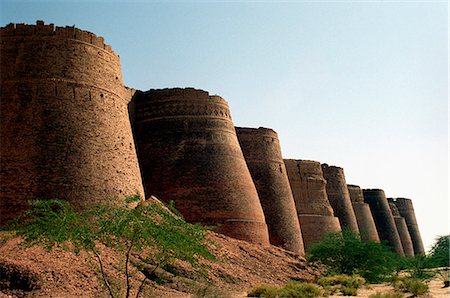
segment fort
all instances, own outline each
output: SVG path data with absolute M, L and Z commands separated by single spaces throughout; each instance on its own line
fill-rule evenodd
M 353 185 L 347 185 L 354 212 L 357 220 L 358 226 L 362 239 L 371 241 L 380 242 L 380 240 L 373 217 L 368 204 L 364 203 L 364 199 L 362 190 L 359 186 Z
M 386 240 L 399 255 L 423 254 L 424 250 L 411 200 L 402 198 L 392 199 L 391 210 L 383 190 L 365 190 L 346 184 L 343 169 L 312 161 L 296 159 L 283 159 L 281 146 L 276 132 L 267 128 L 235 128 L 227 100 L 199 89 L 187 88 L 153 89 L 141 91 L 125 87 L 122 80 L 120 58 L 104 40 L 92 33 L 72 27 L 59 27 L 39 21 L 35 25 L 11 24 L 1 28 L 0 129 L 1 140 L 0 153 L 0 219 L 2 224 L 27 209 L 27 201 L 33 199 L 60 198 L 70 201 L 77 209 L 137 194 L 144 198 L 154 195 L 166 203 L 172 202 L 189 222 L 212 226 L 216 231 L 232 237 L 265 246 L 272 244 L 298 254 L 304 254 L 305 250 L 329 232 L 341 232 L 341 227 L 359 231 L 368 240 Z
M 321 240 L 325 234 L 332 232 L 337 232 L 341 231 L 341 227 L 338 218 L 334 216 L 334 213 L 327 196 L 326 189 L 326 184 L 320 163 L 316 161 L 284 159 L 291 188 L 293 193 L 303 238 L 305 248 L 309 247 L 313 244 Z
M 358 226 L 355 214 L 353 210 L 349 193 L 347 186 L 343 169 L 339 167 L 334 166 L 330 166 L 327 164 L 322 164 L 322 169 L 324 177 L 326 181 L 326 189 L 328 198 L 332 207 L 334 211 L 335 216 L 339 219 L 342 229 L 346 228 L 353 231 L 357 233 L 359 232 Z
M 56 27 L 38 21 L 36 25 L 10 24 L 1 30 L 1 117 L 0 132 L 2 141 L 0 146 L 1 214 L 2 219 L 14 218 L 25 207 L 28 200 L 38 198 L 64 198 L 78 206 L 124 196 L 144 193 L 129 120 L 127 105 L 130 99 L 130 94 L 123 85 L 119 58 L 103 40 L 91 33 L 70 27 Z
M 268 226 L 270 242 L 275 245 L 280 246 L 297 253 L 304 254 L 303 242 L 293 196 L 290 187 L 285 165 L 282 158 L 281 147 L 279 142 L 277 133 L 271 129 L 261 128 L 256 129 L 236 127 L 237 136 L 253 180 L 255 184 Z
M 380 189 L 363 189 L 364 200 L 370 207 L 376 226 L 380 239 L 386 241 L 398 255 L 404 256 L 403 248 L 399 234 L 396 227 L 395 222 L 390 209 L 389 204 L 385 195 L 384 191 Z

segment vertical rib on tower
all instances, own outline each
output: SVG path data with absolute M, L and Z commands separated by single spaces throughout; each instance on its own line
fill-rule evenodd
M 268 227 L 270 240 L 271 244 L 279 246 L 296 253 L 304 254 L 303 242 L 299 223 L 293 197 L 282 156 L 281 149 L 277 133 L 271 129 L 263 128 L 244 128 L 236 127 L 236 131 L 244 156 L 257 190 L 258 194 L 264 213 Z
M 295 202 L 303 237 L 304 245 L 306 249 L 312 244 L 321 240 L 326 233 L 342 231 L 338 218 L 334 216 L 333 210 L 327 197 L 326 190 L 326 182 L 323 176 L 322 169 L 320 163 L 315 161 L 284 159 L 291 187 Z
M 373 217 L 368 204 L 364 203 L 364 199 L 362 190 L 359 186 L 353 185 L 347 185 L 347 186 L 352 203 L 353 210 L 354 210 L 358 225 L 361 236 L 363 240 L 369 240 L 373 241 L 380 242 L 380 241 Z
M 369 204 L 377 229 L 379 236 L 381 240 L 387 241 L 388 245 L 399 255 L 404 256 L 403 248 L 401 242 L 389 205 L 385 195 L 384 191 L 380 189 L 364 189 L 363 191 L 364 201 Z
M 219 96 L 209 96 L 208 92 L 189 88 L 184 89 L 177 88 L 137 92 L 134 99 L 135 107 L 135 135 L 137 142 L 139 160 L 143 173 L 145 193 L 154 195 L 166 202 L 173 200 L 177 209 L 183 214 L 187 221 L 201 223 L 207 225 L 218 225 L 218 231 L 229 236 L 255 243 L 269 245 L 268 233 L 262 208 L 255 188 L 238 142 L 227 102 Z
M 357 233 L 359 232 L 358 226 L 355 214 L 353 210 L 351 201 L 345 178 L 343 169 L 339 167 L 333 166 L 329 166 L 326 164 L 322 164 L 322 169 L 324 177 L 326 181 L 326 188 L 328 199 L 333 209 L 335 216 L 338 217 L 342 229 L 346 228 L 351 230 Z
M 399 212 L 397 208 L 394 203 L 392 198 L 388 198 L 388 202 L 395 222 L 397 230 L 399 234 L 403 249 L 405 256 L 414 256 L 414 253 L 412 241 L 404 218 L 400 216 Z
M 406 198 L 397 198 L 393 200 L 397 207 L 399 212 L 402 217 L 404 217 L 410 234 L 413 245 L 415 255 L 421 255 L 425 254 L 425 252 L 420 232 L 418 226 L 413 205 L 411 200 Z
M 10 24 L 0 29 L 1 39 L 1 76 L 0 171 L 1 191 L 0 198 L 1 220 L 12 218 L 25 208 L 29 199 L 65 198 L 79 208 L 86 204 L 139 193 L 144 194 L 128 115 L 127 104 L 130 98 L 123 87 L 119 56 L 114 53 L 110 46 L 104 44 L 103 38 L 73 27 L 55 27 L 38 20 L 37 25 Z

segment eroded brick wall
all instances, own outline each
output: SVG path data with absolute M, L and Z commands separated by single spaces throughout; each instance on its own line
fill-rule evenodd
M 281 148 L 277 133 L 271 129 L 263 128 L 246 128 L 236 127 L 237 136 L 253 180 L 255 184 L 264 213 L 269 232 L 269 236 L 271 244 L 279 246 L 296 253 L 304 254 L 303 240 L 293 197 L 282 156 Z
M 380 241 L 374 220 L 368 204 L 364 203 L 364 199 L 362 190 L 359 186 L 353 185 L 347 185 L 354 212 L 357 220 L 358 226 L 361 236 L 363 240 L 369 240 L 373 241 L 378 242 Z
M 348 229 L 358 233 L 359 231 L 357 222 L 355 214 L 353 210 L 350 197 L 345 178 L 344 171 L 342 168 L 335 166 L 330 166 L 327 164 L 322 164 L 322 169 L 324 177 L 327 182 L 326 184 L 326 188 L 328 199 L 333 209 L 335 216 L 339 219 L 342 229 Z
M 129 94 L 123 88 L 119 56 L 99 37 L 91 33 L 70 27 L 56 27 L 38 21 L 36 25 L 12 24 L 0 29 L 1 39 L 1 98 L 0 145 L 1 219 L 11 218 L 26 207 L 27 200 L 39 198 L 58 198 L 67 199 L 79 207 L 92 202 L 101 202 L 116 197 L 138 193 L 144 195 L 127 109 Z
M 414 256 L 414 253 L 412 241 L 404 218 L 401 216 L 397 208 L 394 203 L 392 198 L 388 198 L 389 207 L 390 207 L 396 226 L 397 230 L 399 234 L 403 249 L 405 256 Z
M 268 232 L 258 195 L 242 153 L 231 118 L 227 102 L 219 96 L 210 96 L 207 92 L 190 88 L 182 89 L 177 88 L 137 92 L 134 98 L 134 127 L 138 150 L 139 159 L 143 173 L 145 191 L 149 195 L 153 195 L 167 202 L 173 200 L 176 207 L 188 221 L 217 226 L 218 231 L 229 236 L 265 245 L 269 244 Z
M 315 161 L 286 159 L 284 161 L 295 202 L 303 237 L 304 245 L 306 249 L 312 244 L 321 240 L 326 233 L 333 232 L 337 232 L 341 231 L 341 227 L 338 218 L 334 216 L 334 213 L 327 196 L 326 189 L 326 184 L 320 163 Z
M 411 237 L 412 242 L 415 255 L 424 255 L 425 252 L 420 232 L 417 222 L 413 205 L 412 200 L 405 198 L 394 198 L 393 201 L 398 209 L 400 215 L 405 218 L 406 224 Z
M 363 191 L 364 201 L 369 204 L 376 226 L 380 239 L 386 241 L 392 248 L 396 253 L 402 256 L 404 255 L 403 249 L 400 237 L 397 230 L 394 219 L 391 212 L 387 199 L 383 190 L 379 189 L 364 189 Z

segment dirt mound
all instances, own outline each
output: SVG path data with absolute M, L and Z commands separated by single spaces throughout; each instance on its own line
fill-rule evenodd
M 265 247 L 234 239 L 212 232 L 208 232 L 208 238 L 212 241 L 211 250 L 218 260 L 214 262 L 202 261 L 198 268 L 184 262 L 177 262 L 151 273 L 153 266 L 150 262 L 146 268 L 138 268 L 132 265 L 130 269 L 131 297 L 135 297 L 141 282 L 146 275 L 149 279 L 141 297 L 189 297 L 193 294 L 199 297 L 243 297 L 249 288 L 259 284 L 282 284 L 290 280 L 313 280 L 317 275 L 319 270 L 307 266 L 304 258 L 274 246 Z M 39 246 L 25 247 L 20 238 L 14 238 L 5 242 L 0 248 L 0 287 L 1 297 L 108 297 L 108 292 L 103 282 L 95 255 L 87 252 L 75 253 L 56 245 L 50 252 Z M 115 291 L 125 293 L 124 259 L 124 253 L 99 245 L 105 271 Z M 131 264 L 138 264 L 135 260 L 142 259 L 141 255 L 133 254 Z

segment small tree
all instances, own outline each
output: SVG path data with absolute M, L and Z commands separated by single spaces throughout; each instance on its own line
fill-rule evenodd
M 308 261 L 313 262 L 319 261 L 326 266 L 328 273 L 353 275 L 351 274 L 358 274 L 365 278 L 368 282 L 375 282 L 380 281 L 393 272 L 398 256 L 393 253 L 390 248 L 383 244 L 370 241 L 362 241 L 360 235 L 349 230 L 344 230 L 343 232 L 327 234 L 322 241 L 317 243 L 309 248 L 307 253 Z
M 450 235 L 445 235 L 447 236 L 442 236 L 438 237 L 429 254 L 433 267 L 449 267 L 450 265 Z
M 196 265 L 200 256 L 212 260 L 213 256 L 205 246 L 205 239 L 204 228 L 186 223 L 181 217 L 175 216 L 157 203 L 143 204 L 135 208 L 129 208 L 124 204 L 109 204 L 93 206 L 86 211 L 78 212 L 67 201 L 51 199 L 30 201 L 31 208 L 21 216 L 11 228 L 15 230 L 17 234 L 22 236 L 29 245 L 40 244 L 50 250 L 54 244 L 61 244 L 64 248 L 69 241 L 76 251 L 85 250 L 93 252 L 98 262 L 103 280 L 111 297 L 117 296 L 110 284 L 109 279 L 106 274 L 100 253 L 97 244 L 101 242 L 108 246 L 124 252 L 125 264 L 125 297 L 130 297 L 131 289 L 130 275 L 129 271 L 131 254 L 146 248 L 154 247 L 156 252 L 148 256 L 154 266 L 151 272 L 147 273 L 136 291 L 136 297 L 140 296 L 149 276 L 159 267 L 176 259 L 184 260 Z M 139 196 L 134 196 L 127 199 L 127 203 L 140 200 Z

